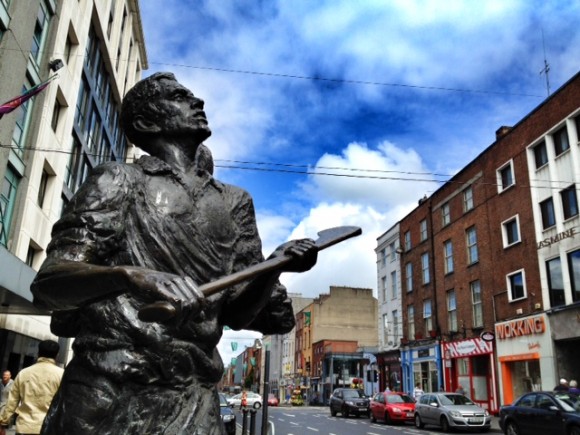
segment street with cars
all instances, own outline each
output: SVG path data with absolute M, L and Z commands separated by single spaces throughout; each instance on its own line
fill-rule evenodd
M 304 407 L 281 406 L 268 409 L 268 418 L 274 425 L 276 435 L 393 435 L 397 434 L 422 435 L 442 434 L 441 428 L 429 425 L 421 429 L 416 428 L 413 422 L 386 424 L 381 421 L 374 422 L 365 416 L 358 417 L 354 416 L 344 417 L 340 415 L 332 417 L 328 406 Z M 255 434 L 260 434 L 262 409 L 256 411 L 255 417 L 256 427 Z M 237 434 L 241 435 L 242 415 L 239 408 L 235 408 L 236 418 L 238 427 Z M 497 418 L 493 416 L 492 421 L 491 433 L 500 433 Z M 249 428 L 249 412 L 247 426 Z

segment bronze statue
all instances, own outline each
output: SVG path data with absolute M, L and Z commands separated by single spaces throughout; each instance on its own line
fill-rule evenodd
M 222 434 L 216 384 L 223 374 L 223 365 L 216 348 L 224 326 L 260 331 L 265 334 L 290 332 L 294 325 L 294 315 L 284 287 L 277 281 L 282 271 L 306 272 L 316 263 L 318 247 L 310 238 L 282 244 L 270 258 L 285 257 L 278 268 L 205 296 L 196 287 L 262 263 L 263 259 L 251 196 L 241 189 L 214 179 L 211 151 L 201 143 L 211 135 L 203 108 L 205 103 L 176 81 L 171 73 L 157 73 L 137 83 L 124 99 L 121 120 L 129 140 L 150 154 L 133 164 L 110 162 L 95 168 L 54 227 L 47 257 L 32 286 L 35 304 L 52 311 L 51 329 L 58 336 L 75 337 L 73 358 L 66 368 L 61 386 L 53 401 L 42 429 L 44 435 L 139 434 Z M 160 301 L 172 307 L 172 314 L 161 322 L 146 322 L 139 317 L 139 309 Z

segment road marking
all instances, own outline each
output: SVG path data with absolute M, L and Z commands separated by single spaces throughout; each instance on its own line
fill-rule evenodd
M 293 425 L 299 426 L 299 423 L 291 422 L 289 423 Z
M 296 417 L 296 415 L 285 413 L 282 414 L 289 417 Z
M 309 427 L 307 425 L 307 429 L 317 432 L 320 430 L 315 428 Z

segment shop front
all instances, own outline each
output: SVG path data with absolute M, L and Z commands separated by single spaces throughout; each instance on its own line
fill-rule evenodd
M 549 321 L 549 325 L 554 345 L 555 379 L 565 378 L 569 381 L 573 379 L 580 381 L 580 341 L 580 335 L 578 331 L 580 328 L 580 303 L 568 306 L 560 307 L 550 310 L 547 314 Z
M 501 404 L 510 404 L 521 395 L 527 392 L 543 390 L 552 390 L 556 384 L 553 349 L 549 324 L 546 315 L 544 313 L 507 321 L 496 323 L 495 328 L 500 387 L 500 394 Z
M 401 391 L 402 386 L 401 383 L 401 358 L 399 350 L 396 350 L 388 352 L 380 353 L 377 357 L 378 370 L 379 374 L 379 390 L 384 391 L 388 388 L 392 391 Z
M 401 359 L 403 379 L 403 391 L 412 394 L 416 384 L 419 383 L 424 392 L 435 392 L 441 389 L 443 382 L 440 346 L 438 341 L 426 341 L 428 342 L 413 346 L 406 347 L 401 349 Z
M 486 335 L 490 341 L 479 338 L 475 338 L 442 343 L 443 354 L 445 385 L 445 391 L 455 391 L 461 386 L 469 398 L 493 414 L 499 410 L 496 391 L 496 375 L 494 366 L 493 345 L 491 335 Z

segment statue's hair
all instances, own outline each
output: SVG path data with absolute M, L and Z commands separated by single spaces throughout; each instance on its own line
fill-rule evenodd
M 133 125 L 133 121 L 138 115 L 142 115 L 146 118 L 155 119 L 162 115 L 161 110 L 153 103 L 161 93 L 161 80 L 176 80 L 174 74 L 167 72 L 158 72 L 138 82 L 128 91 L 123 100 L 120 118 L 121 125 L 128 139 L 133 143 L 138 146 L 141 133 L 136 130 Z

